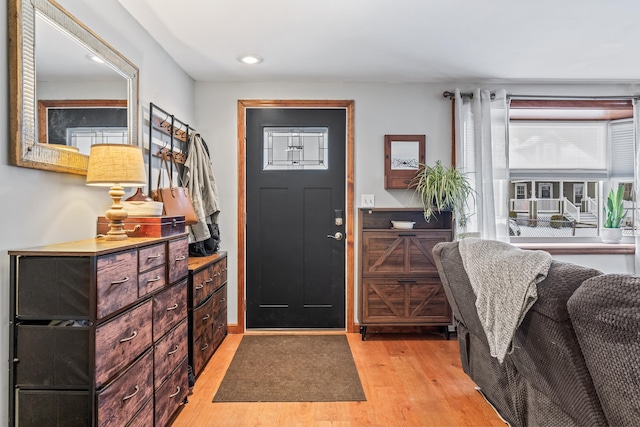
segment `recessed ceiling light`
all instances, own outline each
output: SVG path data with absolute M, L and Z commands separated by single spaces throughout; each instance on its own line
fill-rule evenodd
M 98 56 L 94 54 L 90 53 L 86 55 L 87 58 L 92 61 L 103 64 L 104 62 L 105 61 Z
M 252 65 L 255 64 L 259 64 L 259 63 L 263 62 L 263 58 L 257 55 L 251 54 L 246 54 L 238 57 L 238 61 L 239 61 L 243 63 Z

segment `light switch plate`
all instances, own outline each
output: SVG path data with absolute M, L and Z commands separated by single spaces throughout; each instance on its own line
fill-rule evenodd
M 362 195 L 361 196 L 361 207 L 374 207 L 375 203 L 375 199 L 373 194 L 364 194 Z

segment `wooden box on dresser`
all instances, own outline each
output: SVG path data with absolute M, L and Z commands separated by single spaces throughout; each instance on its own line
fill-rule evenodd
M 366 337 L 367 326 L 441 326 L 449 339 L 449 325 L 453 324 L 452 313 L 435 265 L 432 250 L 437 242 L 452 241 L 453 235 L 451 212 L 440 212 L 428 222 L 424 219 L 423 210 L 418 208 L 360 208 L 359 213 L 359 237 L 360 247 L 359 270 L 359 313 L 360 329 L 363 341 Z M 391 221 L 404 221 L 415 222 L 413 229 L 394 229 Z
M 81 426 L 102 427 L 166 426 L 188 395 L 187 304 L 188 244 L 186 234 L 160 238 L 132 238 L 117 242 L 95 239 L 10 251 L 10 401 L 10 426 Z
M 188 297 L 189 305 L 189 362 L 193 370 L 193 375 L 197 377 L 222 341 L 226 337 L 228 329 L 227 322 L 227 254 L 224 250 L 210 256 L 189 258 L 189 293 Z

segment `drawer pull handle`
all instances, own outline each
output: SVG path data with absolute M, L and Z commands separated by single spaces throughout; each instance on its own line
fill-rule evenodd
M 195 290 L 200 290 L 204 288 L 204 285 L 202 284 L 198 285 L 195 288 Z
M 226 299 L 227 298 L 222 298 L 219 303 L 220 304 L 221 304 L 225 303 Z
M 203 345 L 205 346 L 201 348 L 201 352 L 202 351 L 206 350 L 209 346 L 208 342 L 207 344 Z
M 112 280 L 111 285 L 116 285 L 124 283 L 128 281 L 129 279 L 129 277 L 127 275 L 125 278 L 121 280 L 113 281 Z
M 210 314 L 206 314 L 202 319 L 204 321 L 208 320 L 211 316 Z
M 205 280 L 205 283 L 209 283 L 213 282 L 214 279 L 212 278 L 207 278 L 209 279 Z
M 158 254 L 154 255 L 150 255 L 146 258 L 149 259 L 156 259 L 161 257 L 163 255 L 161 254 Z
M 222 275 L 221 274 L 220 272 L 216 272 L 214 275 L 214 277 L 218 277 Z
M 171 311 L 177 309 L 179 305 L 177 304 L 179 303 L 175 303 L 174 305 L 168 308 L 167 307 L 167 311 Z
M 168 396 L 171 398 L 172 398 L 176 396 L 180 393 L 180 389 L 181 390 L 179 386 L 176 387 L 177 391 L 176 392 Z
M 161 280 L 161 277 L 160 276 L 156 276 L 156 278 L 154 279 L 150 279 L 149 278 L 148 283 L 155 282 Z
M 224 326 L 224 323 L 223 323 L 219 325 L 218 328 L 219 329 L 220 329 L 224 328 L 225 324 Z
M 403 237 L 414 237 L 417 235 L 414 233 L 401 233 L 399 234 L 398 235 L 398 236 Z
M 416 281 L 416 279 L 398 279 L 398 282 L 401 283 L 415 283 Z
M 173 351 L 169 351 L 167 354 L 167 355 L 171 355 L 176 353 L 178 351 L 179 347 L 178 345 L 175 345 L 175 347 Z
M 137 331 L 134 331 L 130 337 L 124 338 L 120 340 L 120 343 L 123 343 L 129 341 L 133 339 L 137 336 Z
M 182 261 L 186 259 L 186 256 L 182 256 L 175 258 L 176 263 L 178 261 Z
M 135 391 L 131 394 L 124 397 L 123 398 L 122 400 L 125 401 L 130 399 L 136 395 L 139 391 L 139 388 L 136 384 L 135 389 Z

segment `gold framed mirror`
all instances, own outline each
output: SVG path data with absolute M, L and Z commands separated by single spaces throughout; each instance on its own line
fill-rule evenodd
M 38 124 L 37 105 L 45 100 L 58 102 L 68 100 L 102 101 L 106 99 L 126 101 L 126 111 L 121 112 L 124 116 L 125 126 L 120 125 L 122 143 L 138 144 L 138 68 L 53 0 L 9 0 L 9 69 L 10 91 L 10 163 L 17 166 L 83 175 L 87 174 L 88 152 L 84 153 L 71 142 L 81 134 L 85 142 L 79 145 L 87 147 L 87 138 L 100 138 L 101 133 L 95 130 L 106 128 L 99 123 L 100 112 L 92 111 L 88 114 L 94 121 L 78 120 L 79 111 L 70 109 L 68 113 L 77 116 L 71 125 L 58 118 L 56 124 L 68 137 L 59 142 L 38 141 L 39 126 L 47 126 L 46 120 Z M 108 142 L 95 139 L 95 143 Z M 102 63 L 95 62 L 96 56 Z

